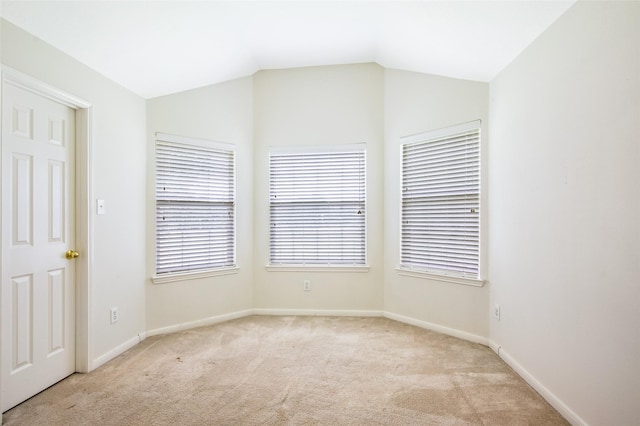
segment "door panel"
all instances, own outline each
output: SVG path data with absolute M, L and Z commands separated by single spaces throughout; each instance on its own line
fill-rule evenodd
M 31 274 L 26 276 L 12 278 L 12 305 L 11 310 L 13 314 L 14 325 L 11 329 L 10 341 L 8 343 L 13 344 L 13 350 L 11 354 L 11 374 L 17 373 L 20 370 L 32 364 L 33 344 L 32 332 L 33 278 Z
M 1 373 L 2 411 L 9 409 L 74 372 L 75 368 L 75 270 L 74 261 L 65 258 L 65 251 L 74 249 L 75 239 L 74 232 L 75 110 L 5 82 L 2 93 L 2 271 L 1 305 Z
M 13 207 L 12 223 L 13 233 L 13 246 L 27 245 L 31 245 L 32 241 L 32 165 L 32 156 L 13 153 L 13 181 L 11 186 Z

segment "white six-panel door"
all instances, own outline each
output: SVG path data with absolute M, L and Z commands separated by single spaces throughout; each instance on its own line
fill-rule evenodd
M 2 93 L 2 207 L 1 212 L 2 228 L 1 325 L 1 396 L 3 412 L 75 372 L 75 261 L 65 258 L 65 251 L 74 249 L 75 110 L 8 83 L 4 83 Z

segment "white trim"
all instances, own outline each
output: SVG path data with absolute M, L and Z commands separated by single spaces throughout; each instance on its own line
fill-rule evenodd
M 254 309 L 249 309 L 169 326 L 147 331 L 141 335 L 141 340 L 147 337 L 187 330 L 189 329 L 211 325 L 235 319 L 253 315 L 272 316 L 331 316 L 354 317 L 383 317 L 411 325 L 449 335 L 458 338 L 487 346 L 490 346 L 489 339 L 470 333 L 393 313 L 380 310 L 352 310 L 318 309 L 287 309 L 258 308 Z
M 141 339 L 139 335 L 135 335 L 137 336 L 133 337 L 112 349 L 97 358 L 93 360 L 92 364 L 94 369 L 95 369 L 101 366 L 125 352 L 140 343 Z
M 495 341 L 491 340 L 489 340 L 489 347 L 498 355 L 500 355 L 501 346 L 496 343 Z
M 448 275 L 444 273 L 440 274 L 433 272 L 415 270 L 399 267 L 395 269 L 399 275 L 444 282 L 479 287 L 484 287 L 485 280 L 476 278 Z
M 211 270 L 169 274 L 155 275 L 150 278 L 154 284 L 160 284 L 183 281 L 195 279 L 219 276 L 235 274 L 239 272 L 239 267 L 235 266 L 233 267 L 225 267 Z
M 450 135 L 478 129 L 481 129 L 481 119 L 468 122 L 433 130 L 416 134 L 404 136 L 400 138 L 401 144 L 406 144 L 410 143 L 426 141 Z
M 4 88 L 2 82 L 4 79 L 4 73 L 0 67 L 0 114 L 2 113 L 4 100 L 3 93 Z M 0 286 L 2 285 L 2 274 L 4 258 L 3 251 L 3 245 L 0 241 Z M 3 132 L 2 125 L 2 120 L 0 116 L 0 176 L 2 172 L 2 136 Z M 2 418 L 3 416 L 1 407 L 3 406 L 2 401 L 2 375 L 0 371 L 0 425 L 4 424 Z M 2 221 L 2 187 L 0 184 L 0 230 L 3 226 Z M 2 338 L 2 325 L 1 314 L 0 317 L 0 345 Z M 2 352 L 0 349 L 0 369 L 2 365 Z M 0 306 L 2 305 L 2 292 L 0 287 Z
M 231 151 L 235 153 L 236 149 L 236 144 L 210 140 L 174 135 L 159 132 L 155 132 L 155 140 L 160 141 L 200 147 L 211 149 L 218 149 L 226 151 Z
M 269 146 L 269 153 L 323 153 L 330 152 L 332 153 L 337 152 L 341 153 L 346 152 L 366 152 L 366 143 L 356 143 L 352 144 L 321 145 L 320 146 L 314 145 L 306 146 L 302 145 L 292 146 Z
M 91 103 L 67 93 L 53 86 L 47 84 L 15 69 L 2 64 L 3 81 L 25 90 L 46 98 L 74 109 L 87 108 L 91 107 Z
M 566 419 L 573 425 L 580 426 L 588 426 L 588 423 L 585 421 L 574 412 L 554 394 L 540 382 L 520 364 L 500 346 L 493 344 L 498 347 L 498 352 L 501 359 L 507 364 L 531 386 L 554 408 Z
M 349 272 L 364 273 L 369 272 L 370 268 L 368 265 L 291 265 L 270 265 L 269 264 L 265 265 L 265 270 L 272 272 Z
M 91 359 L 91 342 L 92 330 L 90 317 L 92 310 L 91 297 L 93 254 L 93 220 L 92 216 L 93 168 L 93 137 L 93 111 L 91 103 L 81 98 L 77 97 L 8 66 L 0 63 L 1 82 L 15 86 L 76 110 L 76 245 L 84 255 L 77 260 L 76 281 L 76 364 L 75 368 L 77 372 L 89 372 L 94 368 Z
M 141 341 L 146 337 L 176 332 L 223 322 L 252 315 L 277 316 L 340 316 L 363 317 L 382 317 L 444 334 L 489 347 L 507 364 L 542 396 L 551 405 L 573 425 L 588 426 L 586 422 L 582 419 L 536 379 L 494 341 L 478 335 L 385 311 L 371 310 L 332 310 L 288 309 L 250 309 L 236 312 L 160 328 L 143 333 L 126 343 Z M 113 350 L 94 361 L 108 361 L 107 355 L 115 354 L 117 350 Z
M 186 322 L 174 325 L 168 326 L 146 331 L 145 337 L 149 337 L 157 335 L 172 333 L 200 327 L 212 325 L 248 316 L 253 315 L 253 310 L 249 309 L 246 310 L 229 313 L 193 321 Z
M 481 336 L 455 329 L 408 317 L 401 315 L 385 311 L 382 315 L 386 318 L 427 329 L 472 342 L 481 344 L 485 346 L 489 346 L 489 339 Z
M 331 316 L 354 317 L 382 317 L 384 312 L 376 310 L 334 310 L 312 309 L 253 309 L 253 315 L 274 316 Z
M 93 239 L 93 171 L 93 140 L 92 136 L 93 122 L 93 107 L 76 110 L 76 243 L 79 252 L 84 253 L 77 261 L 76 276 L 76 372 L 89 373 L 93 368 L 92 361 L 92 338 L 91 327 L 92 295 L 93 271 L 92 266 L 94 262 Z

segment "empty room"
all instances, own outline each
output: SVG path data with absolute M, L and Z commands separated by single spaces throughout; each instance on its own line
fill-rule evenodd
M 8 425 L 255 425 L 640 425 L 640 1 L 34 1 L 0 1 L 1 124 L 0 251 L 0 423 Z

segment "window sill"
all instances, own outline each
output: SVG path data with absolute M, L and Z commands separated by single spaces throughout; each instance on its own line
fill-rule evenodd
M 412 277 L 432 280 L 464 285 L 479 287 L 483 287 L 486 280 L 475 278 L 455 276 L 424 271 L 414 270 L 399 267 L 395 269 L 399 275 Z
M 195 279 L 227 275 L 238 273 L 239 269 L 236 265 L 232 267 L 228 267 L 202 271 L 179 273 L 172 273 L 152 276 L 151 279 L 154 284 L 161 284 Z
M 267 271 L 274 272 L 351 272 L 362 273 L 369 272 L 370 268 L 368 265 L 343 265 L 345 266 L 337 265 L 266 265 L 265 267 Z

